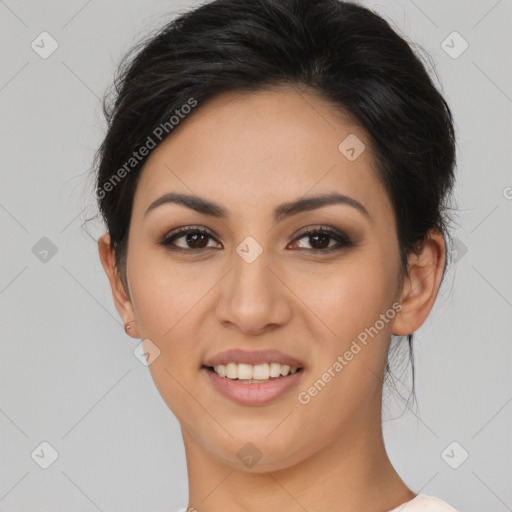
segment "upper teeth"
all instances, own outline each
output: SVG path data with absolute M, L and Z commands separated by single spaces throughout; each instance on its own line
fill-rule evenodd
M 214 366 L 214 371 L 222 377 L 226 377 L 230 379 L 245 379 L 266 380 L 270 377 L 286 376 L 289 374 L 294 374 L 297 370 L 297 368 L 292 368 L 288 365 L 282 365 L 278 363 L 265 363 L 256 365 L 242 364 L 238 364 L 233 362 L 226 365 L 220 365 Z

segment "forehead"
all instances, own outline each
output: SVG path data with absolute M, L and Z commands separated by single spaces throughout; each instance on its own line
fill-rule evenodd
M 389 218 L 391 207 L 387 195 L 377 175 L 370 141 L 366 132 L 351 119 L 317 96 L 289 88 L 269 91 L 233 91 L 221 94 L 196 107 L 151 154 L 145 164 L 140 177 L 134 201 L 134 213 L 142 214 L 150 203 L 166 192 L 194 193 L 227 205 L 228 210 L 251 211 L 261 213 L 262 208 L 308 195 L 326 194 L 337 192 L 350 196 L 363 203 L 373 216 L 383 215 Z M 354 147 L 356 152 L 346 152 L 348 146 Z

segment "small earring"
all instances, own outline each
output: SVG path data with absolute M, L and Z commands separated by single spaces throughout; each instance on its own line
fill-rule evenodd
M 124 328 L 126 333 L 128 333 L 128 331 L 132 326 L 128 324 L 130 324 L 136 320 L 133 320 L 131 321 L 126 324 L 125 324 Z

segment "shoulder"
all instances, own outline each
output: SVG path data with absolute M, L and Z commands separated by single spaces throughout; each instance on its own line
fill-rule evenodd
M 415 498 L 397 507 L 390 512 L 458 512 L 457 510 L 447 503 L 439 498 L 422 494 L 418 494 Z

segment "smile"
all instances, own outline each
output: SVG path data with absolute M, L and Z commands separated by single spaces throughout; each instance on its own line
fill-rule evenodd
M 303 368 L 292 368 L 288 365 L 281 365 L 277 363 L 265 363 L 253 366 L 245 364 L 228 363 L 227 365 L 220 365 L 213 367 L 203 366 L 201 371 L 205 373 L 210 384 L 223 396 L 241 405 L 263 405 L 275 400 L 282 396 L 297 385 L 302 376 Z

